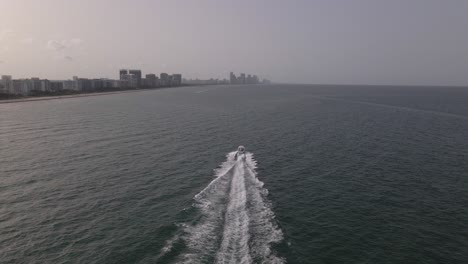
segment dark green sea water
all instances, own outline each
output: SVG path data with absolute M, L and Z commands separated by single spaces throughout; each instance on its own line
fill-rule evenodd
M 191 87 L 68 99 L 6 104 L 0 104 L 0 263 L 326 263 L 468 263 L 468 89 L 448 87 L 322 86 L 273 85 L 269 86 L 227 86 Z M 231 151 L 244 144 L 250 153 L 246 161 L 234 162 Z

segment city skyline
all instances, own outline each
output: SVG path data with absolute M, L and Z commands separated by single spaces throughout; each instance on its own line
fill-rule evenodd
M 144 79 L 141 70 L 137 69 L 123 69 L 119 70 L 117 79 L 103 78 L 86 78 L 75 76 L 71 79 L 61 80 L 52 80 L 35 77 L 15 79 L 10 75 L 1 75 L 0 84 L 0 97 L 4 97 L 11 100 L 10 96 L 16 97 L 21 96 L 38 96 L 80 93 L 104 92 L 137 89 L 146 89 L 170 87 L 177 87 L 182 85 L 182 74 L 176 74 L 160 73 L 159 77 L 151 73 L 146 74 Z
M 236 77 L 234 73 L 230 72 L 229 80 L 225 78 L 221 80 L 217 78 L 203 79 L 188 79 L 182 78 L 182 74 L 178 73 L 169 74 L 164 72 L 157 75 L 153 73 L 147 73 L 143 76 L 142 70 L 138 69 L 119 69 L 117 79 L 109 78 L 87 78 L 75 76 L 70 79 L 61 80 L 43 79 L 37 77 L 21 78 L 15 78 L 11 75 L 1 75 L 0 84 L 0 98 L 9 99 L 13 99 L 17 97 L 58 95 L 63 94 L 103 92 L 118 91 L 136 89 L 148 89 L 172 87 L 178 87 L 182 85 L 221 85 L 225 84 L 238 85 L 250 84 L 271 83 L 267 78 L 261 81 L 257 75 L 241 73 Z
M 189 78 L 202 78 L 221 77 L 232 71 L 255 72 L 271 80 L 292 83 L 414 85 L 468 85 L 467 67 L 468 63 L 468 19 L 464 11 L 468 9 L 468 1 L 415 0 L 410 2 L 402 0 L 388 1 L 359 0 L 353 1 L 336 0 L 294 1 L 260 0 L 253 3 L 249 1 L 218 1 L 208 0 L 194 1 L 104 0 L 98 1 L 24 0 L 6 1 L 0 1 L 1 14 L 0 19 L 0 74 L 11 75 L 21 78 L 32 76 L 53 79 L 65 79 L 76 74 L 81 76 L 113 78 L 115 72 L 122 68 L 152 69 L 157 72 L 179 72 Z

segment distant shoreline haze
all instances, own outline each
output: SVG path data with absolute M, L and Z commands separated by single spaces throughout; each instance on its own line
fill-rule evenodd
M 35 78 L 14 80 L 11 75 L 2 75 L 0 82 L 0 100 L 16 99 L 20 98 L 29 97 L 58 96 L 68 96 L 78 94 L 83 94 L 103 92 L 112 92 L 139 89 L 152 89 L 159 88 L 178 87 L 184 85 L 219 85 L 226 84 L 239 85 L 250 84 L 269 83 L 269 80 L 260 81 L 257 75 L 246 74 L 242 73 L 238 76 L 231 72 L 229 80 L 211 79 L 206 80 L 194 79 L 183 79 L 181 74 L 173 74 L 161 73 L 158 77 L 154 74 L 147 74 L 143 78 L 141 70 L 129 69 L 121 69 L 119 72 L 119 80 L 107 79 L 94 79 L 80 78 L 74 75 L 73 80 L 52 80 Z

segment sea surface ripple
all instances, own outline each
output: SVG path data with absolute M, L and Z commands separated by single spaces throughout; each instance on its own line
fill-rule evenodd
M 468 263 L 468 89 L 459 87 L 326 86 L 322 85 L 258 85 L 189 87 L 100 96 L 5 104 L 0 105 L 0 263 L 333 263 Z M 239 145 L 245 145 L 250 153 L 245 163 L 234 163 L 231 152 Z

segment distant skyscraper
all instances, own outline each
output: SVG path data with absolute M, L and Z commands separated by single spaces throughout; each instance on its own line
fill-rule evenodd
M 123 88 L 138 88 L 138 80 L 136 75 L 132 74 L 126 74 L 121 76 L 121 84 Z
M 147 87 L 152 88 L 157 87 L 157 79 L 158 79 L 155 74 L 146 74 L 145 79 L 145 81 L 144 86 Z
M 238 79 L 238 83 L 241 84 L 245 84 L 246 82 L 246 78 L 245 73 L 241 73 Z
M 233 72 L 230 72 L 230 83 L 232 84 L 236 84 L 237 83 L 237 79 Z
M 62 91 L 63 89 L 63 82 L 61 81 L 50 81 L 50 87 L 51 91 L 55 92 Z
M 172 85 L 175 86 L 180 86 L 182 82 L 182 75 L 180 74 L 173 74 L 172 77 Z
M 38 77 L 34 77 L 30 79 L 30 81 L 32 89 L 30 90 L 35 91 L 37 91 L 35 92 L 41 91 L 41 82 L 39 78 Z
M 238 77 L 235 76 L 233 72 L 230 72 L 230 78 L 229 83 L 232 84 L 257 84 L 259 83 L 259 79 L 257 75 L 247 74 L 247 75 L 244 73 L 240 73 Z
M 79 79 L 78 76 L 73 76 L 73 86 L 72 90 L 78 91 L 82 91 L 82 84 Z
M 252 77 L 249 73 L 246 78 L 246 81 L 244 81 L 248 84 L 252 84 L 253 82 L 253 81 Z
M 161 73 L 160 76 L 160 81 L 162 86 L 166 86 L 170 85 L 169 80 L 169 75 L 166 73 Z
M 119 72 L 119 79 L 121 80 L 122 79 L 122 75 L 124 75 L 128 74 L 128 70 L 124 69 L 121 69 Z
M 141 70 L 129 70 L 129 74 L 131 74 L 135 75 L 135 77 L 137 81 L 137 87 L 140 87 L 141 86 L 141 82 L 142 76 Z
M 13 90 L 13 85 L 12 76 L 8 75 L 3 75 L 1 78 L 0 93 L 6 93 L 4 94 L 11 93 Z
M 257 75 L 255 75 L 254 74 L 253 79 L 254 84 L 258 84 L 259 83 L 259 79 Z
M 42 80 L 40 80 L 41 86 L 41 91 L 44 92 L 50 92 L 50 81 L 46 79 Z

